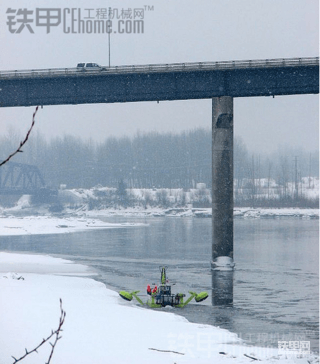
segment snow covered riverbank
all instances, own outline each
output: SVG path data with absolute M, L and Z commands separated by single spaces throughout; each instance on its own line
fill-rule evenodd
M 96 229 L 126 228 L 140 225 L 142 224 L 120 223 L 107 223 L 96 219 L 69 217 L 60 218 L 51 216 L 32 216 L 18 217 L 11 216 L 7 217 L 0 217 L 0 236 L 11 235 L 45 234 L 49 234 L 70 233 L 80 231 Z
M 91 227 L 111 228 L 116 226 L 87 219 L 99 216 L 108 217 L 112 216 L 159 217 L 212 217 L 212 207 L 203 208 L 199 208 L 192 207 L 192 204 L 186 204 L 182 207 L 166 207 L 136 204 L 135 206 L 130 206 L 124 207 L 120 205 L 107 207 L 102 204 L 98 204 L 93 208 L 90 203 L 90 195 L 92 199 L 93 190 L 81 190 L 83 193 L 79 195 L 79 191 L 62 191 L 64 196 L 78 197 L 77 203 L 72 204 L 66 200 L 59 215 L 60 223 L 58 217 L 52 218 L 58 215 L 50 212 L 50 205 L 46 204 L 36 205 L 32 205 L 30 196 L 24 195 L 19 199 L 14 207 L 6 208 L 0 206 L 0 228 L 1 226 L 1 217 L 30 217 L 30 221 L 37 219 L 50 218 L 54 228 L 60 225 L 60 233 L 62 228 L 73 231 Z M 319 209 L 315 208 L 263 208 L 241 207 L 234 207 L 234 217 L 239 218 L 279 218 L 283 217 L 306 218 L 312 218 L 319 219 Z M 62 218 L 68 220 L 63 223 Z M 9 224 L 8 228 L 13 229 Z
M 305 354 L 300 358 L 291 351 L 286 354 L 279 352 L 277 348 L 262 348 L 246 346 L 237 336 L 223 329 L 207 325 L 189 323 L 186 319 L 171 313 L 155 310 L 146 309 L 122 300 L 117 293 L 107 289 L 104 285 L 89 278 L 78 277 L 90 273 L 86 267 L 64 260 L 46 256 L 0 253 L 0 328 L 0 364 L 13 363 L 12 356 L 19 358 L 25 354 L 25 347 L 29 351 L 35 347 L 57 327 L 60 312 L 59 299 L 62 298 L 63 308 L 67 313 L 62 335 L 62 339 L 58 341 L 53 357 L 53 363 L 66 364 L 75 363 L 79 364 L 132 363 L 222 363 L 249 363 L 255 358 L 267 363 L 315 363 L 318 359 L 314 356 Z M 47 344 L 41 347 L 37 353 L 30 354 L 21 362 L 34 364 L 47 362 L 51 347 Z
M 111 216 L 130 216 L 153 217 L 196 217 L 200 218 L 212 216 L 212 208 L 171 208 L 167 209 L 155 208 L 150 208 L 146 209 L 140 208 L 133 208 L 90 210 L 83 209 L 78 211 L 77 214 L 90 217 L 98 216 L 102 216 L 106 217 Z M 306 218 L 312 218 L 319 219 L 319 209 L 283 208 L 278 209 L 274 208 L 234 208 L 234 218 L 279 218 L 283 217 Z
M 169 209 L 165 210 L 161 209 L 152 209 L 126 208 L 128 209 L 86 210 L 81 210 L 71 215 L 71 212 L 60 217 L 50 215 L 38 216 L 31 215 L 21 216 L 16 216 L 3 214 L 0 218 L 0 236 L 39 234 L 58 234 L 100 229 L 126 228 L 144 225 L 140 223 L 109 223 L 99 220 L 98 217 L 110 217 L 114 216 L 135 217 L 195 217 L 200 218 L 211 217 L 211 209 Z M 234 211 L 234 218 L 292 218 L 319 219 L 319 210 L 315 209 L 264 209 L 236 208 Z

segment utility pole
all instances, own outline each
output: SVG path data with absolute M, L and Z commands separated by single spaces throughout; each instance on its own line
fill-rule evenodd
M 270 160 L 268 160 L 268 201 L 270 197 L 270 187 L 271 171 L 272 165 Z
M 311 154 L 310 152 L 309 159 L 309 173 L 308 186 L 310 190 L 311 187 Z
M 255 167 L 254 154 L 252 154 L 252 206 L 254 209 L 255 205 L 255 196 L 256 192 L 255 181 Z
M 111 7 L 109 7 L 108 12 L 109 27 L 108 28 L 108 49 L 109 53 L 108 51 L 109 59 L 109 69 L 111 64 L 110 61 L 111 56 L 110 49 L 110 35 L 112 27 L 111 26 L 111 19 L 110 21 L 111 15 Z
M 258 156 L 258 181 L 259 189 L 258 193 L 261 193 L 259 192 L 261 188 L 261 181 L 260 166 L 261 166 L 260 163 L 260 153 Z
M 295 156 L 295 198 L 297 201 L 298 197 L 298 178 L 297 163 L 298 158 L 299 157 Z

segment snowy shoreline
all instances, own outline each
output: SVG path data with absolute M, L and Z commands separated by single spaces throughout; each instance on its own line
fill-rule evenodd
M 141 208 L 104 209 L 98 210 L 86 210 L 85 208 L 76 212 L 81 216 L 95 217 L 102 216 L 106 217 L 113 216 L 124 216 L 128 217 L 132 216 L 139 217 L 189 217 L 206 218 L 212 216 L 212 208 L 171 208 L 167 209 L 155 208 L 149 208 L 145 209 Z M 287 217 L 313 219 L 319 219 L 319 209 L 285 208 L 254 208 L 245 207 L 241 208 L 234 208 L 234 218 L 278 218 Z
M 53 361 L 60 364 L 115 363 L 211 363 L 249 363 L 252 357 L 267 363 L 316 363 L 319 357 L 305 353 L 301 356 L 291 351 L 284 353 L 275 348 L 263 348 L 247 346 L 234 334 L 214 326 L 191 323 L 181 316 L 159 310 L 147 310 L 130 302 L 123 301 L 116 292 L 109 290 L 101 283 L 82 276 L 92 274 L 87 267 L 65 260 L 48 256 L 6 253 L 0 253 L 0 312 L 7 313 L 0 316 L 0 363 L 7 364 L 12 362 L 12 355 L 18 358 L 25 354 L 25 347 L 30 351 L 57 326 L 59 314 L 59 298 L 63 303 L 63 308 L 67 313 L 62 335 L 54 352 Z M 36 364 L 46 362 L 51 346 L 40 348 L 38 354 L 30 354 L 23 362 Z
M 122 206 L 118 204 L 112 204 L 107 207 L 95 195 L 96 190 L 61 190 L 58 195 L 61 200 L 61 213 L 53 213 L 51 210 L 52 206 L 49 204 L 42 204 L 32 205 L 31 195 L 24 195 L 17 201 L 15 206 L 11 207 L 0 207 L 0 219 L 7 217 L 36 218 L 42 216 L 53 219 L 73 219 L 70 225 L 74 224 L 77 229 L 81 229 L 81 222 L 80 218 L 83 218 L 82 225 L 83 229 L 87 218 L 120 216 L 129 217 L 191 217 L 204 218 L 212 216 L 212 208 L 208 207 L 204 208 L 194 207 L 192 203 L 187 203 L 179 207 L 164 207 L 160 205 L 154 205 L 157 201 L 153 201 L 153 205 L 145 204 L 137 203 L 132 206 Z M 319 219 L 319 208 L 270 208 L 234 207 L 234 218 L 277 218 L 288 217 L 314 219 Z M 131 190 L 135 192 L 135 198 L 141 202 L 145 190 Z M 94 197 L 98 204 L 93 207 L 91 202 Z M 92 226 L 97 226 L 96 221 L 87 221 Z M 153 199 L 155 199 L 155 191 L 150 190 L 148 193 L 153 194 Z M 102 188 L 100 192 L 105 192 L 111 189 Z M 69 222 L 59 224 L 69 227 Z M 182 191 L 169 190 L 173 193 L 178 193 Z M 105 224 L 102 228 L 108 228 Z M 175 199 L 178 199 L 176 195 Z
M 215 326 L 191 323 L 181 316 L 159 310 L 148 310 L 131 302 L 123 301 L 116 292 L 106 288 L 104 284 L 89 278 L 96 273 L 85 266 L 62 259 L 43 255 L 35 255 L 0 252 L 0 313 L 6 313 L 0 315 L 0 364 L 12 363 L 12 355 L 18 358 L 25 354 L 25 347 L 29 351 L 35 347 L 57 327 L 59 315 L 59 301 L 61 297 L 67 316 L 63 332 L 54 353 L 53 361 L 60 364 L 115 363 L 198 363 L 249 363 L 251 357 L 266 363 L 293 363 L 310 364 L 319 362 L 317 356 L 304 352 L 284 351 L 272 348 L 249 346 L 238 338 L 236 334 Z M 82 217 L 62 217 L 44 216 L 4 217 L 0 218 L 0 236 L 10 235 L 72 233 L 86 230 L 118 228 L 132 228 L 143 224 L 137 223 L 107 223 L 81 215 Z M 38 354 L 33 354 L 22 360 L 24 364 L 41 364 L 47 361 L 51 346 L 40 348 Z
M 204 218 L 211 218 L 212 213 L 210 208 L 204 209 L 168 209 L 166 210 L 158 208 L 149 209 L 133 208 L 125 209 L 89 210 L 68 211 L 60 216 L 53 216 L 52 214 L 38 215 L 31 215 L 35 213 L 34 209 L 27 210 L 17 216 L 10 214 L 5 209 L 0 216 L 0 236 L 40 234 L 59 234 L 101 229 L 115 229 L 141 226 L 146 224 L 134 222 L 116 223 L 103 222 L 98 217 L 134 217 L 149 218 L 166 217 L 171 218 L 175 217 Z M 286 218 L 319 219 L 319 209 L 297 209 L 293 208 L 281 209 L 268 209 L 234 208 L 234 218 L 255 219 L 262 219 L 271 218 L 273 219 Z
M 0 236 L 42 234 L 54 234 L 69 233 L 92 230 L 103 229 L 125 228 L 145 225 L 138 223 L 107 223 L 97 219 L 70 217 L 59 217 L 61 218 L 50 216 L 32 216 L 16 217 L 12 216 L 6 217 L 2 216 L 0 219 Z

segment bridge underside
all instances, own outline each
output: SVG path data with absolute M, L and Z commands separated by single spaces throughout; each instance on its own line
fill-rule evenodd
M 309 66 L 287 67 L 222 70 L 206 70 L 170 72 L 130 73 L 111 74 L 99 72 L 95 74 L 85 75 L 73 74 L 56 77 L 52 76 L 9 78 L 0 78 L 0 107 L 72 104 L 134 102 L 141 101 L 159 101 L 197 99 L 203 99 L 226 96 L 237 97 L 270 96 L 278 95 L 315 94 L 319 92 L 319 66 Z

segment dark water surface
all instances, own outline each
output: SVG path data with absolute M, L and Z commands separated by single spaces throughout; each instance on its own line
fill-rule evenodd
M 214 306 L 212 300 L 212 277 L 210 268 L 211 250 L 211 219 L 183 218 L 118 218 L 100 218 L 110 222 L 144 222 L 145 226 L 83 232 L 68 234 L 1 237 L 0 250 L 43 253 L 69 259 L 95 268 L 100 275 L 95 278 L 115 290 L 140 290 L 142 299 L 147 301 L 146 284 L 159 283 L 160 275 L 158 266 L 168 265 L 167 274 L 174 293 L 179 292 L 186 293 L 190 290 L 199 292 L 205 290 L 209 292 L 209 298 L 200 304 L 191 304 L 182 309 L 167 308 L 163 309 L 185 316 L 189 321 L 194 322 L 216 325 L 236 333 L 250 345 L 278 347 L 278 341 L 311 341 L 311 350 L 319 352 L 319 254 L 318 221 L 292 218 L 280 219 L 236 219 L 234 229 L 234 258 L 236 265 L 233 275 L 233 305 L 225 306 Z

